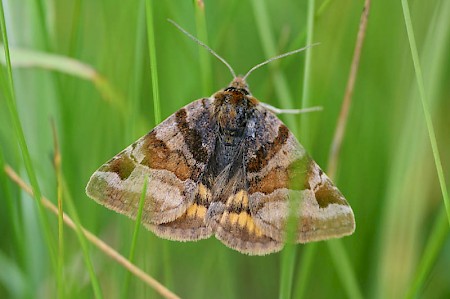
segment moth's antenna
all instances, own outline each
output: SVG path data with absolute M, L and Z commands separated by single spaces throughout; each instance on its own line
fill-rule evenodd
M 235 77 L 236 79 L 236 75 L 233 69 L 225 59 L 224 59 L 220 56 L 218 54 L 205 44 L 196 38 L 179 25 L 174 21 L 170 19 L 166 19 L 171 23 L 178 29 L 194 41 L 198 44 L 203 47 L 207 50 L 218 59 L 227 66 L 227 67 L 230 71 L 234 79 Z
M 291 51 L 271 58 L 263 62 L 258 64 L 250 69 L 245 75 L 243 78 L 243 80 L 247 80 L 245 79 L 255 70 L 275 60 L 301 52 L 305 50 L 314 46 L 318 45 L 320 43 L 314 43 L 316 44 L 309 45 L 302 48 Z

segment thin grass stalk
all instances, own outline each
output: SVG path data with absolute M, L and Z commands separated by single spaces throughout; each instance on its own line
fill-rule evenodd
M 140 0 L 140 12 L 136 21 L 135 46 L 135 51 L 133 63 L 132 86 L 128 95 L 130 102 L 130 120 L 129 129 L 126 136 L 127 140 L 135 138 L 136 132 L 136 121 L 133 121 L 139 119 L 140 114 L 140 110 L 139 103 L 141 98 L 142 92 L 142 80 L 143 67 L 142 60 L 145 42 L 145 24 L 146 20 L 145 13 L 145 0 Z
M 345 131 L 351 105 L 353 92 L 357 76 L 362 49 L 366 33 L 368 18 L 370 10 L 370 0 L 366 0 L 361 17 L 356 43 L 349 76 L 343 101 L 330 152 L 328 172 L 331 179 L 335 178 L 339 155 Z M 348 298 L 363 298 L 361 290 L 359 289 L 356 277 L 351 265 L 350 260 L 341 240 L 331 240 L 327 242 L 329 251 L 335 264 L 335 267 L 340 276 L 346 290 Z
M 210 59 L 211 55 L 199 46 L 199 61 L 201 73 L 202 89 L 202 94 L 206 95 L 212 93 L 212 72 L 211 61 Z M 195 20 L 196 22 L 197 38 L 207 45 L 208 45 L 208 37 L 206 23 L 205 8 L 205 4 L 203 0 L 193 0 L 194 2 Z
M 356 299 L 360 299 L 364 298 L 360 289 L 359 288 L 357 280 L 349 258 L 343 243 L 340 239 L 336 239 L 327 241 L 328 248 L 335 266 L 336 270 L 340 276 L 342 282 L 347 294 L 347 298 Z
M 291 298 L 292 294 L 292 288 L 294 277 L 295 262 L 297 253 L 293 244 L 296 237 L 296 233 L 300 219 L 295 216 L 295 211 L 298 206 L 298 202 L 292 198 L 289 206 L 290 215 L 287 224 L 287 243 L 285 249 L 282 253 L 282 265 L 281 270 L 279 298 Z M 304 76 L 302 84 L 303 90 L 303 101 L 302 103 L 303 107 L 307 107 L 305 99 L 310 97 L 311 71 L 311 61 L 310 48 L 307 48 L 304 68 Z M 308 11 L 306 28 L 307 36 L 307 44 L 311 45 L 313 40 L 314 24 L 314 8 L 315 4 L 314 0 L 308 0 Z M 306 135 L 302 135 L 302 143 L 305 136 Z M 306 273 L 305 279 L 309 273 Z
M 68 50 L 69 57 L 74 57 L 79 39 L 80 33 L 80 26 L 77 25 L 83 24 L 83 22 L 80 16 L 81 16 L 82 4 L 82 0 L 75 0 L 71 11 L 72 13 L 72 20 L 70 28 L 70 36 Z
M 259 35 L 261 39 L 262 47 L 267 60 L 277 54 L 275 38 L 271 32 L 270 17 L 266 6 L 265 1 L 256 0 L 252 0 L 251 3 L 253 7 L 254 15 Z M 294 104 L 293 98 L 288 86 L 286 78 L 277 68 L 278 62 L 274 62 L 268 66 L 274 70 L 273 74 L 274 86 L 282 108 L 291 108 Z M 297 131 L 295 119 L 292 115 L 286 115 L 285 120 L 286 125 L 287 125 L 295 135 Z
M 305 56 L 304 73 L 302 96 L 302 108 L 306 108 L 310 106 L 311 98 L 310 100 L 311 94 L 310 90 L 311 86 L 311 75 L 312 53 L 312 48 L 307 48 L 305 52 Z M 306 29 L 306 45 L 312 45 L 314 38 L 314 22 L 315 0 L 308 0 L 308 7 Z M 310 143 L 310 139 L 311 133 L 308 118 L 302 118 L 301 122 L 301 126 L 300 130 L 302 138 L 302 142 L 305 147 L 309 149 Z
M 281 255 L 280 283 L 279 294 L 279 299 L 287 299 L 292 297 L 293 274 L 296 263 L 296 244 L 292 241 L 295 237 L 295 231 L 291 229 L 287 229 L 286 236 L 287 241 Z M 291 227 L 295 228 L 299 220 L 298 217 L 289 217 L 287 223 L 287 227 Z M 291 203 L 290 207 L 295 205 Z
M 83 254 L 84 261 L 89 275 L 90 280 L 94 293 L 95 298 L 99 299 L 103 298 L 99 282 L 93 266 L 91 258 L 90 258 L 88 245 L 85 234 L 84 235 L 77 212 L 71 196 L 68 192 L 67 185 L 65 182 L 64 178 L 61 174 L 61 182 L 63 190 L 63 197 L 65 198 L 65 202 L 71 215 L 72 215 L 75 226 L 75 231 L 79 241 Z
M 163 285 L 133 264 L 111 247 L 92 233 L 80 225 L 80 229 L 86 239 L 99 249 L 101 251 L 125 268 L 131 272 L 138 278 L 151 287 L 156 290 L 159 294 L 165 298 L 174 299 L 178 299 L 179 297 L 169 290 Z M 10 178 L 14 182 L 23 190 L 27 193 L 33 196 L 33 189 L 25 183 L 12 168 L 6 165 L 4 169 L 5 172 Z M 42 205 L 56 215 L 58 215 L 58 208 L 45 197 L 41 197 Z M 77 226 L 74 221 L 67 214 L 63 213 L 63 219 L 65 224 L 73 230 L 77 231 Z
M 364 5 L 363 12 L 361 16 L 360 24 L 358 33 L 353 57 L 350 72 L 340 113 L 333 139 L 328 159 L 329 163 L 328 168 L 328 174 L 331 178 L 335 177 L 337 169 L 338 157 L 339 156 L 345 134 L 346 127 L 352 100 L 353 92 L 357 76 L 361 54 L 366 32 L 371 1 L 370 0 L 366 0 Z
M 63 196 L 61 166 L 61 156 L 59 148 L 59 144 L 57 136 L 56 126 L 54 121 L 52 121 L 52 128 L 54 144 L 54 155 L 53 159 L 56 176 L 57 197 L 58 215 L 58 254 L 57 285 L 57 289 L 59 298 L 65 298 L 64 259 L 64 233 L 63 210 Z
M 36 195 L 40 225 L 41 225 L 49 252 L 49 257 L 52 263 L 53 269 L 56 273 L 57 269 L 57 264 L 53 238 L 52 240 L 51 229 L 43 207 L 39 199 L 41 197 L 41 193 L 36 174 L 32 163 L 31 158 L 25 138 L 16 105 L 16 99 L 12 71 L 8 39 L 5 20 L 4 16 L 3 1 L 0 1 L 0 24 L 4 46 L 8 85 L 5 91 L 6 96 L 5 97 L 11 118 L 13 127 L 20 147 L 24 163 L 34 194 Z
M 415 298 L 420 297 L 422 289 L 426 283 L 431 271 L 444 247 L 445 241 L 448 236 L 449 230 L 447 212 L 443 203 L 438 216 L 436 217 L 429 237 L 426 242 L 426 245 L 417 267 L 406 294 L 405 298 Z M 446 14 L 450 5 L 447 1 L 440 1 L 434 8 L 435 12 L 429 25 L 429 31 L 425 40 L 426 46 L 422 55 L 424 62 L 428 57 L 432 56 L 433 62 L 444 75 L 444 71 L 441 69 L 444 65 L 443 61 L 447 57 L 446 52 L 445 45 L 448 40 L 448 26 L 449 20 Z M 432 82 L 428 86 L 430 99 L 436 94 L 438 89 L 436 85 L 445 84 L 445 80 L 440 80 L 440 78 L 432 75 L 433 71 L 425 71 Z M 432 53 L 425 54 L 430 51 L 425 49 L 432 48 Z M 428 68 L 434 69 L 435 67 L 427 65 Z
M 403 11 L 404 19 L 408 37 L 417 83 L 423 111 L 429 138 L 432 150 L 442 195 L 446 211 L 449 224 L 450 226 L 450 201 L 446 185 L 444 174 L 437 143 L 429 106 L 425 91 L 423 77 L 414 34 L 408 2 L 405 0 L 401 1 Z
M 153 19 L 153 5 L 152 0 L 146 0 L 146 16 L 147 34 L 149 53 L 150 63 L 150 67 L 152 83 L 152 88 L 154 108 L 154 112 L 155 124 L 159 124 L 161 122 L 160 101 L 157 65 L 156 51 L 155 40 L 154 26 Z
M 297 275 L 297 283 L 296 281 L 293 297 L 299 299 L 305 298 L 305 295 L 311 273 L 313 262 L 316 254 L 318 243 L 314 242 L 315 243 L 306 244 L 304 247 L 301 258 L 300 258 L 298 274 Z
M 447 215 L 444 207 L 440 212 L 434 223 L 431 236 L 427 240 L 425 249 L 418 266 L 416 272 L 409 289 L 405 297 L 407 299 L 419 298 L 420 292 L 424 285 L 426 280 L 430 273 L 432 268 L 435 264 L 438 256 L 440 252 L 441 252 L 448 237 L 450 230 L 447 220 Z
M 17 248 L 16 253 L 17 258 L 17 262 L 21 267 L 26 268 L 26 259 L 23 254 L 25 247 L 25 243 L 23 237 L 24 234 L 20 215 L 18 211 L 20 211 L 20 206 L 14 201 L 11 189 L 3 172 L 0 175 L 0 185 L 1 191 L 5 197 L 4 198 L 6 205 L 7 214 L 9 218 L 6 222 L 11 223 L 13 234 L 13 247 Z M 0 169 L 3 169 L 5 165 L 5 162 L 3 154 L 3 148 L 0 148 Z
M 282 268 L 280 292 L 280 298 L 290 298 L 291 296 L 294 274 L 294 270 L 296 255 L 296 250 L 287 247 L 288 250 L 283 251 L 282 262 Z M 307 47 L 305 55 L 304 75 L 302 84 L 303 90 L 302 103 L 302 107 L 307 107 L 308 105 L 306 99 L 310 97 L 311 71 L 311 49 Z M 306 30 L 307 45 L 311 45 L 313 40 L 314 24 L 314 10 L 315 4 L 314 0 L 310 0 L 308 3 L 308 8 Z M 310 263 L 301 264 L 303 284 L 301 285 L 305 286 L 309 276 Z M 295 219 L 291 221 L 291 229 L 296 230 L 300 219 Z M 290 208 L 291 214 L 294 214 L 295 206 L 291 201 Z M 304 138 L 306 135 L 302 134 L 302 142 L 305 142 Z M 312 260 L 311 252 L 310 251 L 308 257 Z M 301 289 L 299 294 L 303 293 L 305 289 Z M 290 263 L 293 263 L 288 267 L 285 265 Z M 307 123 L 304 119 L 302 124 Z M 313 248 L 315 246 L 308 246 L 309 248 Z M 304 127 L 302 125 L 302 132 Z
M 156 53 L 154 25 L 153 20 L 153 6 L 152 0 L 146 0 L 146 9 L 147 31 L 149 53 L 150 59 L 150 63 L 152 83 L 154 109 L 155 123 L 159 124 L 161 121 L 160 102 L 159 91 L 158 79 L 157 62 Z M 170 262 L 167 257 L 168 255 L 168 248 L 166 243 L 164 243 L 163 248 L 162 254 L 164 262 L 164 271 L 166 284 L 172 282 L 172 275 L 171 271 Z
M 367 26 L 368 14 L 370 7 L 370 1 L 366 1 L 363 14 L 361 20 L 351 70 L 342 107 L 341 113 L 334 137 L 334 143 L 338 143 L 339 147 L 341 145 L 346 122 L 348 118 L 348 111 L 351 104 L 351 96 L 352 96 L 358 68 L 362 46 L 364 39 Z M 340 240 L 334 240 L 327 242 L 334 261 L 346 288 L 349 298 L 362 298 L 361 292 L 358 287 L 354 272 L 351 267 L 348 256 Z M 305 267 L 299 277 L 299 297 L 303 298 L 304 290 L 307 284 L 306 279 L 302 276 L 307 276 L 311 261 L 314 257 L 315 247 L 310 247 L 306 253 L 305 262 L 301 264 Z M 333 151 L 334 155 L 330 155 L 329 162 L 333 167 L 327 171 L 332 179 L 335 175 L 335 168 L 337 164 L 339 151 Z M 323 3 L 317 14 L 321 14 L 325 6 L 329 1 Z M 308 65 L 308 52 L 307 55 L 307 60 L 304 64 Z M 309 97 L 304 95 L 302 99 L 308 99 Z M 304 137 L 307 132 L 303 132 Z M 309 45 L 312 41 L 307 42 Z M 308 37 L 312 36 L 309 33 Z M 304 89 L 307 94 L 308 91 Z M 308 106 L 307 102 L 305 105 Z
M 329 6 L 331 2 L 331 0 L 326 0 L 322 2 L 322 3 L 315 14 L 315 17 L 320 17 Z
M 34 5 L 38 7 L 37 8 L 38 16 L 37 17 L 44 42 L 44 46 L 45 50 L 52 50 L 54 42 L 53 41 L 53 37 L 48 34 L 50 28 L 47 23 L 48 18 L 47 17 L 45 13 L 45 5 L 43 0 L 36 0 L 38 1 L 34 1 Z
M 147 190 L 148 179 L 148 175 L 144 175 L 144 183 L 143 185 L 139 203 L 137 216 L 136 217 L 134 229 L 133 233 L 132 238 L 128 260 L 133 264 L 134 260 L 138 235 L 141 225 L 142 214 L 146 196 Z M 123 298 L 126 298 L 127 296 L 129 284 L 130 283 L 131 273 L 127 272 L 125 279 L 123 290 Z

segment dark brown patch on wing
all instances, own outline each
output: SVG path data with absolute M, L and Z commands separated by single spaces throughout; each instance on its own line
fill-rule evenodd
M 333 187 L 329 181 L 326 181 L 325 184 L 320 185 L 318 189 L 315 192 L 315 196 L 320 208 L 325 208 L 330 204 L 348 205 L 348 204 L 343 198 L 343 197 L 337 189 Z
M 117 173 L 121 180 L 123 180 L 128 178 L 134 169 L 135 167 L 135 162 L 125 154 L 123 154 L 114 158 L 108 163 L 103 166 L 103 167 L 99 169 L 100 171 L 111 172 Z
M 283 125 L 280 125 L 278 131 L 278 135 L 273 141 L 262 146 L 256 151 L 255 156 L 251 158 L 247 164 L 247 170 L 250 172 L 257 172 L 264 168 L 268 163 L 282 147 L 286 142 L 289 136 L 289 131 L 287 127 Z
M 173 151 L 168 148 L 164 141 L 160 140 L 156 137 L 156 131 L 152 131 L 144 138 L 144 142 L 142 149 L 145 153 L 145 157 L 142 161 L 141 164 L 153 169 L 165 169 L 175 174 L 179 179 L 183 181 L 189 178 L 196 180 L 199 175 L 198 169 L 194 167 L 192 169 L 188 164 L 186 158 L 181 151 L 177 150 Z
M 289 184 L 289 178 L 287 169 L 280 167 L 276 167 L 270 171 L 267 175 L 262 178 L 258 176 L 252 179 L 249 183 L 249 189 L 248 191 L 250 195 L 256 192 L 261 192 L 265 194 L 271 193 L 275 190 L 281 188 L 288 188 Z
M 176 116 L 177 127 L 183 136 L 184 140 L 195 160 L 202 163 L 206 163 L 208 158 L 208 154 L 207 149 L 203 147 L 202 138 L 200 134 L 194 129 L 190 128 L 187 122 L 187 114 L 186 109 L 183 108 L 176 112 L 175 116 Z
M 292 162 L 287 168 L 279 166 L 272 169 L 263 177 L 255 176 L 249 183 L 249 194 L 252 194 L 256 192 L 260 192 L 265 194 L 269 194 L 278 189 L 285 188 L 293 190 L 303 190 L 309 188 L 307 173 L 308 173 L 307 168 L 311 161 L 309 157 L 305 156 Z

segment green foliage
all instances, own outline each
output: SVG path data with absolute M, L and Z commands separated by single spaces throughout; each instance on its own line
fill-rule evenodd
M 450 177 L 449 98 L 450 58 L 450 2 L 445 0 L 410 0 L 410 33 L 414 34 L 417 53 L 414 67 L 401 1 L 373 1 L 351 108 L 335 181 L 354 209 L 357 227 L 355 234 L 342 240 L 290 247 L 288 251 L 263 257 L 249 257 L 228 249 L 214 238 L 193 243 L 179 243 L 160 239 L 141 229 L 133 246 L 134 222 L 99 205 L 86 197 L 84 189 L 91 174 L 100 165 L 155 126 L 158 115 L 163 119 L 190 102 L 227 85 L 232 78 L 225 66 L 181 33 L 165 19 L 170 18 L 201 39 L 228 61 L 239 75 L 271 56 L 303 47 L 308 41 L 321 44 L 310 49 L 306 70 L 304 53 L 288 57 L 257 70 L 248 79 L 253 95 L 260 100 L 281 108 L 300 108 L 306 105 L 324 107 L 323 112 L 281 117 L 298 136 L 314 159 L 325 169 L 350 69 L 363 1 L 274 1 L 207 1 L 202 10 L 197 1 L 117 1 L 37 1 L 3 1 L 9 42 L 2 40 L 0 59 L 0 166 L 10 165 L 39 192 L 57 204 L 57 177 L 53 163 L 53 142 L 51 120 L 55 120 L 62 159 L 63 208 L 71 217 L 127 257 L 132 252 L 137 265 L 183 298 L 273 298 L 277 297 L 330 298 L 449 298 L 450 294 L 448 270 L 450 266 L 449 229 L 444 207 L 445 182 L 439 184 L 436 168 L 448 183 Z M 67 298 L 154 298 L 157 293 L 71 229 L 64 227 L 63 266 L 60 272 L 57 267 L 58 218 L 29 198 L 2 170 L 0 176 L 0 231 L 0 298 L 53 298 L 60 294 Z M 441 159 L 436 167 L 421 101 L 426 101 Z M 14 92 L 9 91 L 10 79 L 3 48 L 10 49 Z M 420 63 L 422 86 L 416 82 L 417 63 Z M 154 43 L 148 43 L 148 28 L 153 30 Z M 155 58 L 159 67 L 152 70 L 150 63 Z M 160 107 L 153 102 L 155 93 L 159 95 Z M 151 4 L 152 21 L 145 16 Z M 315 2 L 314 11 L 308 13 L 309 5 Z

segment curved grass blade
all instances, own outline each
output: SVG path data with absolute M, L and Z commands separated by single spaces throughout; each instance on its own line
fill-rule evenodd
M 442 165 L 431 115 L 429 105 L 426 97 L 422 72 L 413 29 L 412 24 L 408 1 L 402 0 L 402 6 L 407 33 L 413 62 L 415 71 L 416 79 L 419 91 L 420 98 L 428 132 L 430 142 L 432 150 L 442 195 L 447 214 L 448 221 L 450 225 L 450 201 L 447 189 Z
M 17 48 L 11 48 L 11 66 L 21 68 L 31 68 L 35 67 L 59 72 L 77 77 L 92 82 L 105 100 L 111 104 L 119 111 L 121 111 L 125 116 L 127 112 L 127 107 L 122 96 L 113 88 L 107 79 L 102 76 L 99 72 L 89 65 L 81 62 L 75 59 L 60 55 L 42 52 L 33 50 Z M 0 63 L 6 65 L 7 61 L 3 56 L 0 56 Z M 0 51 L 4 51 L 4 45 L 0 45 Z
M 38 208 L 39 219 L 41 224 L 49 252 L 49 257 L 52 263 L 53 268 L 56 273 L 57 265 L 55 254 L 54 241 L 52 238 L 50 226 L 42 205 L 40 201 L 41 195 L 41 191 L 33 165 L 19 116 L 16 105 L 16 101 L 9 48 L 8 39 L 5 20 L 4 16 L 3 1 L 0 1 L 0 24 L 4 45 L 4 49 L 7 73 L 7 88 L 4 92 L 6 93 L 5 97 L 9 112 L 11 117 L 13 129 L 15 130 L 16 135 L 21 151 L 24 163 L 35 197 Z M 1 77 L 0 80 L 4 80 Z

